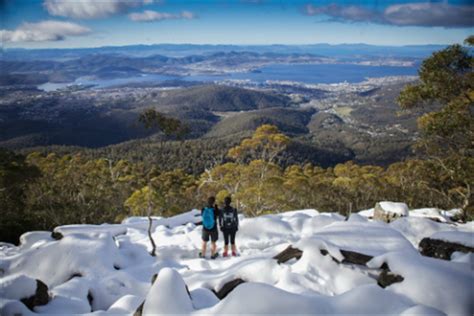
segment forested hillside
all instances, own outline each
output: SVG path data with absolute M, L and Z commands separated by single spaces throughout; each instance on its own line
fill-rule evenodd
M 129 215 L 145 212 L 138 202 L 152 205 L 155 215 L 172 215 L 194 207 L 200 207 L 209 195 L 216 195 L 220 204 L 226 195 L 232 195 L 238 208 L 247 215 L 257 215 L 294 209 L 315 208 L 324 211 L 336 211 L 346 215 L 352 211 L 373 207 L 375 202 L 382 200 L 404 201 L 411 207 L 463 208 L 462 219 L 470 218 L 474 215 L 473 204 L 474 164 L 473 151 L 474 135 L 472 110 L 474 95 L 472 66 L 473 62 L 469 51 L 459 45 L 454 45 L 435 54 L 424 62 L 420 71 L 420 82 L 406 86 L 400 95 L 399 102 L 404 109 L 408 110 L 433 102 L 440 104 L 439 109 L 420 116 L 418 123 L 421 136 L 415 147 L 421 158 L 394 162 L 387 167 L 357 164 L 351 161 L 353 153 L 337 156 L 330 150 L 338 150 L 336 144 L 322 151 L 292 136 L 298 135 L 298 128 L 290 125 L 283 134 L 276 125 L 262 124 L 252 133 L 245 132 L 217 138 L 202 138 L 198 140 L 163 142 L 160 137 L 87 151 L 61 148 L 55 153 L 31 152 L 25 156 L 2 149 L 0 163 L 0 198 L 3 214 L 0 240 L 15 241 L 24 231 L 49 229 L 62 224 L 116 222 Z M 308 123 L 310 110 L 296 110 L 281 108 L 274 114 L 270 113 L 263 115 L 283 125 L 290 116 L 294 122 Z M 327 115 L 319 120 L 313 120 L 311 126 L 340 124 L 335 116 Z M 229 117 L 221 121 L 214 131 L 229 121 L 229 126 L 241 124 L 240 120 Z M 325 162 L 318 165 L 311 163 L 316 157 Z M 256 125 L 251 113 L 244 114 Z M 255 107 L 260 108 L 256 100 Z M 178 122 L 168 118 L 169 122 Z

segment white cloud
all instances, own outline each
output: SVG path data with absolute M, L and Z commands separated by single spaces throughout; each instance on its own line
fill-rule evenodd
M 126 12 L 131 9 L 143 5 L 151 4 L 158 1 L 150 0 L 44 0 L 43 4 L 46 9 L 51 15 L 81 19 L 93 19 L 105 17 Z
M 88 34 L 92 31 L 88 28 L 74 23 L 50 20 L 47 20 L 36 23 L 24 23 L 14 30 L 0 30 L 0 37 L 3 42 L 26 42 L 49 41 L 59 41 L 64 39 L 69 36 L 79 36 Z
M 400 26 L 444 27 L 448 28 L 465 27 L 470 27 L 474 26 L 474 5 L 453 5 L 446 3 L 439 3 L 422 2 L 418 3 L 412 3 L 398 4 L 389 6 L 383 11 L 376 10 L 354 5 L 346 6 L 335 4 L 324 5 L 318 6 L 310 4 L 305 6 L 304 13 L 311 16 L 322 15 L 329 17 L 332 21 L 363 22 L 367 22 Z
M 445 3 L 408 3 L 406 4 L 392 5 L 387 8 L 384 13 L 385 20 L 392 24 L 402 26 L 406 25 L 425 26 L 458 27 L 470 27 L 474 26 L 474 5 L 452 5 Z
M 175 14 L 146 10 L 140 13 L 133 13 L 129 14 L 130 20 L 137 22 L 150 22 L 166 20 L 175 19 L 193 19 L 197 17 L 194 13 L 187 11 L 183 11 L 179 14 Z
M 189 11 L 182 11 L 180 15 L 181 15 L 181 18 L 186 19 L 193 19 L 197 18 L 197 15 Z

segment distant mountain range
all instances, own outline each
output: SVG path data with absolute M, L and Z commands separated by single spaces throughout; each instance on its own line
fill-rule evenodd
M 358 56 L 387 57 L 400 57 L 423 58 L 435 51 L 444 48 L 444 45 L 421 45 L 399 46 L 381 46 L 362 44 L 341 44 L 337 45 L 325 44 L 299 45 L 206 45 L 184 44 L 156 44 L 154 45 L 144 45 L 112 46 L 92 48 L 50 49 L 22 49 L 18 48 L 4 49 L 1 59 L 8 60 L 53 60 L 60 59 L 62 60 L 79 58 L 86 55 L 95 54 L 118 54 L 136 57 L 146 57 L 154 55 L 162 55 L 172 57 L 182 57 L 192 55 L 206 55 L 213 54 L 217 52 L 251 52 L 261 54 L 268 53 L 285 54 L 313 54 L 322 56 L 339 57 L 349 57 L 354 58 Z

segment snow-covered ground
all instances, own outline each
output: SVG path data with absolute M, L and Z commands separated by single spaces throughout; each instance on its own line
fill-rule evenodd
M 149 255 L 150 245 L 146 229 L 148 224 L 146 218 L 130 218 L 117 225 L 69 225 L 56 228 L 64 237 L 59 240 L 52 239 L 50 232 L 31 232 L 22 236 L 20 247 L 0 243 L 0 303 L 1 315 L 61 314 L 132 315 L 143 303 L 142 312 L 149 315 L 164 314 L 218 315 L 231 314 L 321 314 L 472 315 L 474 311 L 473 254 L 454 253 L 450 261 L 421 256 L 417 250 L 420 239 L 434 235 L 443 240 L 459 242 L 472 247 L 474 223 L 460 224 L 435 222 L 427 217 L 445 219 L 445 214 L 431 209 L 410 211 L 414 216 L 403 217 L 389 224 L 369 220 L 370 210 L 351 216 L 348 220 L 337 214 L 306 210 L 249 218 L 241 217 L 237 241 L 240 256 L 213 260 L 197 258 L 201 241 L 201 227 L 195 225 L 200 219 L 196 210 L 171 218 L 155 218 L 153 235 L 158 246 L 156 258 Z M 27 309 L 18 299 L 34 295 L 37 278 L 48 286 L 51 299 L 48 304 L 36 307 L 34 312 Z M 403 277 L 403 281 L 384 288 L 377 285 L 377 278 L 385 262 L 392 272 Z M 358 252 L 374 257 L 366 265 L 342 264 L 343 256 L 341 250 Z M 304 251 L 301 257 L 279 264 L 273 257 L 289 245 Z M 225 283 L 238 278 L 245 281 L 220 301 L 211 290 L 219 291 Z M 151 280 L 155 274 L 159 274 L 153 285 Z M 221 235 L 218 244 L 221 250 L 223 241 Z M 324 250 L 330 255 L 323 255 L 320 250 Z

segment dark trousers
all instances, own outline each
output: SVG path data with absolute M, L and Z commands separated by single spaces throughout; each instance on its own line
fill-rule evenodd
M 229 238 L 232 245 L 235 245 L 235 241 L 236 231 L 234 230 L 230 230 L 232 231 L 223 231 L 224 238 L 224 242 L 226 246 L 229 244 Z

